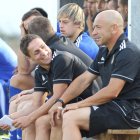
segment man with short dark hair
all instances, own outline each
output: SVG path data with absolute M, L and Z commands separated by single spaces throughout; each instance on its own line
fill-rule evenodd
M 50 126 L 50 122 L 48 113 L 49 109 L 53 106 L 57 99 L 61 97 L 71 82 L 82 73 L 87 69 L 86 65 L 77 57 L 69 53 L 68 52 L 55 50 L 55 49 L 51 50 L 39 36 L 31 34 L 29 34 L 22 38 L 20 46 L 22 52 L 32 60 L 38 64 L 35 71 L 35 83 L 36 83 L 33 94 L 33 100 L 32 104 L 30 108 L 29 107 L 24 110 L 24 115 L 28 115 L 27 116 L 19 118 L 19 116 L 17 116 L 17 113 L 11 114 L 11 118 L 15 119 L 13 123 L 16 127 L 24 129 L 25 128 L 35 121 L 40 117 L 46 118 L 48 121 L 44 122 L 44 124 L 48 124 L 46 126 L 49 132 Z M 92 92 L 92 84 L 88 86 L 88 87 L 82 94 L 72 99 L 70 102 L 76 102 L 91 96 Z M 52 96 L 48 101 L 41 106 L 41 98 L 42 96 L 46 91 Z M 36 135 L 36 139 L 41 139 L 41 140 L 49 138 L 49 135 L 38 135 L 39 131 L 35 131 L 38 132 Z M 43 131 L 47 131 L 46 128 L 45 130 L 41 130 L 41 132 Z M 38 130 L 38 127 L 35 128 Z

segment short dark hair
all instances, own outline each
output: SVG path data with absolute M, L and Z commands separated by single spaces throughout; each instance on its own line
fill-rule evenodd
M 23 21 L 24 21 L 29 18 L 29 17 L 34 15 L 35 16 L 42 16 L 42 15 L 39 11 L 35 10 L 31 10 L 27 12 L 23 15 L 22 20 Z
M 33 34 L 28 34 L 26 35 L 21 39 L 20 44 L 20 49 L 23 53 L 25 55 L 30 57 L 28 50 L 27 50 L 29 46 L 29 43 L 33 40 L 37 38 L 41 38 L 37 35 Z
M 42 15 L 43 16 L 47 18 L 48 18 L 48 14 L 44 9 L 39 7 L 36 7 L 31 10 L 36 10 L 40 12 Z
M 39 17 L 35 17 L 29 24 L 28 27 L 28 33 L 32 34 L 36 34 L 42 38 L 45 43 L 55 34 L 55 31 L 54 31 L 52 26 L 48 18 L 46 18 L 42 16 L 37 16 Z

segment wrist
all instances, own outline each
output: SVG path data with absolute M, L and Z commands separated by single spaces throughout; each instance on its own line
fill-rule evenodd
M 63 100 L 63 99 L 58 98 L 55 102 L 55 103 L 59 103 L 57 102 L 61 103 L 62 107 L 66 106 L 65 105 L 64 101 Z
M 36 119 L 31 113 L 29 116 L 28 114 L 28 119 L 30 123 L 30 124 L 36 120 Z

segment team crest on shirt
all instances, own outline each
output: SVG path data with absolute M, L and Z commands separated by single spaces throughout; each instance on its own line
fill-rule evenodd
M 97 63 L 99 64 L 104 64 L 105 58 L 103 57 L 102 56 L 100 62 Z
M 103 57 L 102 56 L 101 61 L 104 61 L 106 59 Z

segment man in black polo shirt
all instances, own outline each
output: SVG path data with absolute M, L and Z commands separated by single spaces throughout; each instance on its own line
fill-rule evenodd
M 123 20 L 121 15 L 117 11 L 111 10 L 107 10 L 98 14 L 94 21 L 93 28 L 93 35 L 95 40 L 98 45 L 104 45 L 106 46 L 101 48 L 96 59 L 89 68 L 89 69 L 80 76 L 74 80 L 71 84 L 63 94 L 61 100 L 64 104 L 84 91 L 97 76 L 100 75 L 103 82 L 103 88 L 96 93 L 92 96 L 88 98 L 77 103 L 66 105 L 64 112 L 67 111 L 63 117 L 63 140 L 81 140 L 82 136 L 90 137 L 106 131 L 108 128 L 113 129 L 131 129 L 140 127 L 140 50 L 132 43 L 127 39 L 123 33 Z M 72 133 L 68 130 L 73 130 L 73 133 Z M 61 105 L 60 101 L 59 103 L 60 107 Z
M 33 34 L 39 35 L 48 46 L 52 49 L 56 49 L 60 51 L 66 51 L 72 54 L 73 54 L 82 60 L 82 61 L 86 66 L 90 66 L 92 62 L 92 59 L 86 54 L 83 51 L 76 47 L 74 43 L 72 42 L 67 38 L 63 36 L 59 37 L 55 32 L 48 18 L 47 18 L 40 16 L 35 18 L 29 23 L 28 28 L 28 33 Z M 94 92 L 98 91 L 102 86 L 102 82 L 101 82 L 100 78 L 99 78 L 95 80 L 93 84 L 93 88 Z
M 49 114 L 48 117 L 45 115 L 53 105 L 57 99 L 61 97 L 63 93 L 67 88 L 72 81 L 81 74 L 87 69 L 87 66 L 77 57 L 67 52 L 63 51 L 51 50 L 39 36 L 31 34 L 31 35 L 27 34 L 21 41 L 20 48 L 23 53 L 30 58 L 39 65 L 36 67 L 35 74 L 35 81 L 36 85 L 34 89 L 33 98 L 33 103 L 31 107 L 26 109 L 24 113 L 25 117 L 18 118 L 12 114 L 11 113 L 11 118 L 15 119 L 13 124 L 17 127 L 24 128 L 28 126 L 33 122 L 40 117 L 45 119 L 49 121 L 44 121 L 44 123 L 49 130 L 50 128 Z M 88 85 L 90 86 L 79 96 L 70 101 L 72 102 L 76 102 L 80 100 L 84 99 L 92 95 L 92 85 Z M 38 109 L 36 108 L 39 106 L 42 95 L 47 91 L 51 96 L 52 94 L 52 97 Z M 36 135 L 36 139 L 40 139 L 42 140 L 47 137 L 49 137 L 49 135 L 46 136 L 42 135 L 38 137 L 38 132 Z

